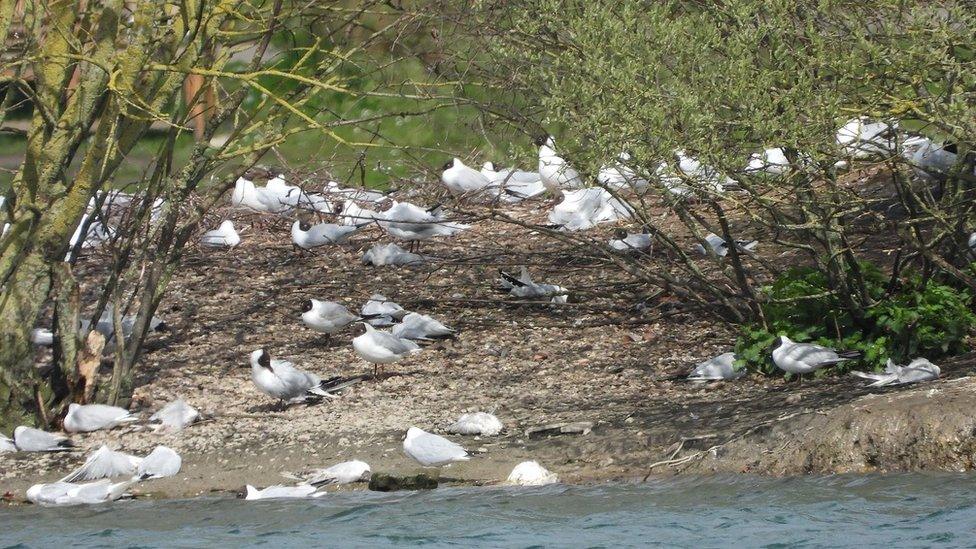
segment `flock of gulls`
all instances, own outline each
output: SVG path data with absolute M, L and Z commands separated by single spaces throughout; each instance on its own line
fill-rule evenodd
M 549 222 L 567 231 L 587 230 L 599 224 L 631 218 L 633 211 L 616 193 L 646 191 L 654 182 L 676 198 L 687 198 L 699 193 L 721 193 L 736 187 L 736 180 L 708 166 L 684 151 L 676 151 L 671 162 L 662 162 L 652 174 L 642 175 L 627 165 L 631 158 L 626 152 L 600 170 L 594 187 L 557 152 L 553 137 L 540 138 L 538 172 L 501 168 L 487 161 L 479 171 L 456 158 L 443 166 L 441 181 L 450 193 L 461 199 L 511 204 L 549 194 L 561 201 L 549 212 Z M 452 220 L 440 204 L 428 207 L 393 200 L 387 194 L 328 183 L 321 193 L 311 193 L 277 176 L 261 187 L 244 178 L 238 180 L 231 198 L 233 206 L 253 212 L 283 216 L 302 212 L 333 217 L 336 222 L 314 224 L 296 218 L 291 227 L 292 244 L 301 251 L 343 244 L 366 227 L 378 226 L 394 240 L 407 244 L 409 251 L 394 242 L 376 243 L 362 257 L 363 264 L 403 266 L 419 265 L 428 260 L 416 250 L 422 241 L 455 235 L 471 227 Z M 381 294 L 373 294 L 357 313 L 334 301 L 307 299 L 300 317 L 305 326 L 328 339 L 355 323 L 365 330 L 350 341 L 356 354 L 373 368 L 372 379 L 382 376 L 382 366 L 403 360 L 439 340 L 459 337 L 456 330 L 429 316 L 407 310 Z M 27 490 L 27 500 L 41 505 L 69 505 L 99 503 L 121 498 L 133 484 L 179 474 L 183 461 L 174 450 L 161 445 L 142 458 L 103 446 L 89 455 L 84 464 L 56 482 L 37 484 Z M 922 137 L 904 135 L 894 124 L 858 118 L 842 126 L 836 140 L 851 159 L 898 152 L 927 174 L 949 171 L 957 153 Z M 266 349 L 255 349 L 250 355 L 251 378 L 256 389 L 282 406 L 331 398 L 366 377 L 324 379 L 287 361 L 273 358 Z M 326 485 L 369 481 L 370 465 L 355 459 L 298 475 L 284 474 L 299 483 L 262 488 L 247 485 L 244 499 L 321 497 Z M 781 371 L 800 376 L 859 356 L 810 343 L 794 342 L 782 335 L 771 350 L 772 361 Z M 404 432 L 402 452 L 423 467 L 438 468 L 472 458 L 462 445 L 412 425 Z M 141 421 L 124 408 L 95 404 L 70 404 L 62 425 L 68 434 L 110 429 Z M 11 438 L 0 437 L 0 452 L 54 452 L 75 450 L 69 437 L 20 425 Z M 516 298 L 566 303 L 571 291 L 557 284 L 536 282 L 524 266 L 518 274 L 501 273 L 500 288 Z M 853 372 L 877 387 L 938 379 L 939 367 L 920 357 L 904 367 L 890 362 L 884 374 Z M 181 399 L 169 403 L 149 418 L 157 431 L 180 431 L 201 418 L 198 411 Z M 727 352 L 696 365 L 688 378 L 695 381 L 733 380 L 746 374 L 736 366 L 735 353 Z M 447 431 L 462 436 L 495 436 L 503 430 L 502 422 L 491 413 L 463 414 Z M 94 200 L 72 239 L 72 249 L 94 247 L 116 234 L 102 219 L 92 222 Z M 742 171 L 780 175 L 794 168 L 782 149 L 774 148 L 752 155 Z M 531 486 L 558 482 L 557 476 L 533 460 L 517 464 L 507 479 L 508 484 Z M 617 229 L 607 246 L 620 253 L 644 253 L 652 246 L 652 235 Z M 242 240 L 231 219 L 200 236 L 201 245 L 212 248 L 235 248 Z M 715 234 L 708 234 L 693 247 L 699 254 L 720 259 L 728 254 L 730 244 Z M 98 204 L 123 204 L 133 197 L 115 192 L 99 197 Z M 114 328 L 110 309 L 94 328 L 109 336 Z M 51 332 L 37 328 L 32 336 L 36 344 L 51 345 Z M 735 241 L 733 245 L 742 253 L 753 253 L 758 241 Z M 976 252 L 976 232 L 968 242 Z M 380 211 L 380 204 L 391 201 L 392 205 Z

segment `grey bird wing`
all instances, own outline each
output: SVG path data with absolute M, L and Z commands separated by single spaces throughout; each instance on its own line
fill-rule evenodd
M 820 345 L 808 343 L 797 343 L 792 346 L 788 352 L 788 356 L 793 359 L 811 365 L 827 365 L 845 361 L 849 359 L 839 357 L 836 351 Z
M 429 462 L 443 462 L 461 458 L 469 455 L 463 447 L 440 436 L 428 433 L 415 438 L 413 451 L 418 456 Z
M 108 446 L 103 445 L 86 459 L 85 463 L 77 469 L 61 479 L 61 482 L 73 482 L 123 476 L 131 476 L 143 459 L 127 454 L 111 450 Z
M 379 331 L 371 332 L 371 337 L 377 346 L 383 347 L 396 354 L 404 354 L 419 348 L 416 344 L 408 340 L 402 339 L 389 333 Z
M 181 456 L 173 450 L 165 446 L 157 446 L 150 454 L 145 457 L 137 467 L 136 476 L 141 480 L 160 478 L 172 476 L 176 475 L 181 469 L 182 461 Z

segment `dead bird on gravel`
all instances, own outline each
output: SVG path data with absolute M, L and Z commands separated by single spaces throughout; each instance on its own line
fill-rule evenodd
M 333 465 L 329 467 L 310 471 L 299 475 L 294 475 L 290 473 L 282 473 L 282 476 L 313 486 L 319 486 L 325 484 L 335 484 L 339 485 L 363 482 L 368 482 L 371 477 L 371 467 L 366 463 L 359 460 L 352 460 Z
M 457 331 L 428 316 L 416 313 L 410 313 L 403 317 L 402 322 L 393 326 L 391 333 L 400 338 L 425 342 L 432 342 L 436 340 L 451 339 L 456 339 L 457 335 Z
M 12 453 L 17 451 L 17 449 L 13 439 L 0 435 L 0 454 L 8 453 Z
M 98 404 L 89 404 L 83 405 L 71 402 L 68 407 L 68 411 L 63 421 L 63 426 L 65 431 L 74 433 L 79 432 L 90 432 L 100 430 L 108 430 L 123 424 L 138 421 L 138 416 L 121 407 Z
M 736 358 L 735 354 L 731 352 L 727 352 L 697 364 L 692 372 L 687 379 L 693 381 L 729 380 L 738 378 L 743 376 L 747 373 L 745 369 L 735 371 L 734 364 Z
M 494 436 L 500 433 L 503 428 L 503 424 L 495 415 L 484 412 L 470 413 L 462 414 L 457 421 L 448 428 L 448 432 L 464 435 L 471 435 Z
M 251 376 L 254 383 L 260 392 L 277 399 L 284 405 L 305 402 L 310 399 L 321 398 L 338 398 L 331 391 L 336 391 L 340 378 L 334 378 L 324 381 L 317 375 L 299 370 L 290 362 L 271 358 L 269 353 L 263 349 L 259 349 L 252 352 L 250 356 Z
M 403 442 L 403 450 L 405 454 L 419 463 L 422 467 L 441 467 L 455 462 L 466 461 L 470 459 L 469 453 L 461 446 L 441 436 L 427 432 L 415 427 L 410 427 L 405 434 Z
M 156 432 L 164 431 L 177 432 L 196 422 L 200 417 L 200 412 L 180 398 L 166 404 L 166 405 L 150 417 L 149 422 L 159 422 L 154 427 Z
M 885 373 L 881 374 L 868 373 L 852 370 L 851 375 L 874 381 L 868 386 L 881 386 L 898 385 L 935 380 L 939 378 L 941 371 L 939 367 L 924 358 L 916 358 L 906 366 L 897 365 L 892 360 L 888 359 Z
M 26 426 L 19 426 L 14 431 L 14 443 L 18 451 L 31 452 L 40 452 L 69 451 L 74 449 L 74 444 L 65 436 L 40 430 Z
M 501 282 L 501 288 L 507 291 L 512 296 L 525 299 L 538 298 L 550 298 L 552 303 L 556 303 L 563 304 L 568 302 L 568 289 L 554 284 L 536 283 L 532 280 L 526 267 L 522 265 L 519 277 L 517 277 L 500 270 Z
M 368 321 L 370 325 L 378 327 L 391 326 L 396 322 L 400 321 L 407 315 L 407 311 L 403 307 L 380 294 L 373 294 L 366 303 L 362 306 L 360 316 Z
M 59 482 L 72 482 L 126 476 L 131 477 L 135 480 L 148 480 L 174 476 L 179 473 L 182 463 L 181 457 L 173 450 L 165 446 L 158 446 L 144 458 L 112 450 L 107 445 L 103 445 L 88 457 L 83 465 L 63 478 Z
M 393 243 L 386 244 L 377 244 L 364 253 L 362 260 L 362 264 L 371 264 L 375 266 L 380 266 L 393 265 L 400 266 L 419 265 L 424 263 L 425 259 L 422 255 L 410 252 Z

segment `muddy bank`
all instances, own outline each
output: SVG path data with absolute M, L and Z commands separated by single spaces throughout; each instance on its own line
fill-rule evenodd
M 592 482 L 685 472 L 738 471 L 773 475 L 846 471 L 934 469 L 955 470 L 972 467 L 976 381 L 968 378 L 976 369 L 972 356 L 943 363 L 943 380 L 914 388 L 867 390 L 864 381 L 849 377 L 792 383 L 753 375 L 728 383 L 694 384 L 681 380 L 694 363 L 730 350 L 736 336 L 730 328 L 690 315 L 666 315 L 668 299 L 652 297 L 610 265 L 518 227 L 484 219 L 455 239 L 425 243 L 429 264 L 413 268 L 376 268 L 360 265 L 361 251 L 385 239 L 376 228 L 362 233 L 348 246 L 300 256 L 291 248 L 286 220 L 264 227 L 250 226 L 251 217 L 221 211 L 245 229 L 240 247 L 229 251 L 191 250 L 159 312 L 171 328 L 151 338 L 131 407 L 146 416 L 180 395 L 210 419 L 177 434 L 157 434 L 138 426 L 72 437 L 83 451 L 61 455 L 0 455 L 0 490 L 19 498 L 31 483 L 59 478 L 82 462 L 84 454 L 104 443 L 126 452 L 144 454 L 160 443 L 180 451 L 185 463 L 179 477 L 142 484 L 134 491 L 162 497 L 181 497 L 288 481 L 280 475 L 356 458 L 369 462 L 375 471 L 411 474 L 421 469 L 401 452 L 402 433 L 412 425 L 442 434 L 462 412 L 493 411 L 507 427 L 500 436 L 480 439 L 447 435 L 479 453 L 474 460 L 447 468 L 441 475 L 480 485 L 504 479 L 517 462 L 535 458 L 566 482 Z M 356 311 L 372 293 L 382 293 L 409 310 L 431 315 L 462 332 L 457 341 L 436 345 L 386 369 L 389 376 L 354 386 L 337 400 L 280 411 L 251 385 L 247 356 L 261 347 L 325 378 L 372 371 L 352 350 L 348 331 L 328 341 L 301 325 L 301 303 L 310 297 L 338 301 Z M 512 269 L 526 263 L 537 280 L 566 286 L 577 299 L 561 306 L 514 302 L 496 291 L 498 268 Z M 528 429 L 564 422 L 592 422 L 592 432 L 539 438 L 527 436 Z M 516 211 L 523 219 L 542 220 L 545 209 L 529 206 Z M 611 226 L 587 233 L 596 241 L 607 240 Z M 80 264 L 78 272 L 97 267 L 97 260 Z M 651 257 L 665 268 L 667 257 Z

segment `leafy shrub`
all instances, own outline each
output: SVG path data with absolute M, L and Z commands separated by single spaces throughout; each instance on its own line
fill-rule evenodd
M 976 323 L 976 315 L 972 310 L 972 297 L 967 291 L 932 281 L 923 281 L 919 276 L 909 276 L 889 293 L 887 277 L 873 264 L 861 261 L 859 268 L 867 286 L 867 294 L 876 302 L 867 308 L 865 318 L 855 319 L 837 296 L 827 285 L 827 278 L 822 272 L 802 267 L 790 269 L 762 291 L 765 302 L 763 306 L 766 326 L 754 324 L 744 327 L 736 346 L 737 357 L 750 369 L 768 374 L 777 372 L 768 350 L 779 335 L 785 335 L 796 341 L 812 342 L 838 349 L 860 350 L 864 356 L 860 361 L 849 361 L 819 372 L 845 372 L 860 364 L 870 368 L 881 369 L 889 358 L 900 363 L 918 356 L 930 358 L 961 352 L 964 348 L 964 339 Z

